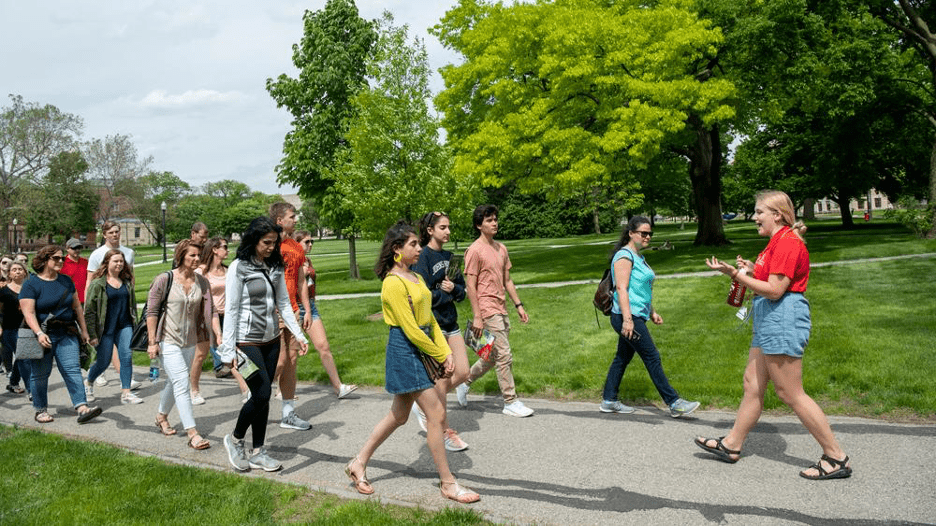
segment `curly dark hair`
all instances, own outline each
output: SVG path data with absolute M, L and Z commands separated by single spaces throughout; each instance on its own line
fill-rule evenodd
M 264 236 L 272 232 L 277 233 L 277 238 L 274 250 L 269 257 L 266 258 L 265 263 L 271 268 L 277 268 L 285 266 L 280 250 L 281 242 L 279 236 L 282 232 L 282 227 L 276 224 L 271 218 L 264 216 L 260 216 L 251 221 L 247 228 L 242 235 L 242 239 L 237 251 L 237 258 L 244 261 L 249 261 L 256 256 L 256 246 Z
M 477 230 L 477 234 L 480 238 L 480 227 L 484 221 L 485 218 L 492 216 L 498 216 L 499 212 L 497 205 L 487 204 L 477 206 L 473 212 L 473 227 Z
M 404 245 L 411 235 L 417 235 L 412 226 L 402 220 L 400 220 L 386 232 L 374 270 L 379 279 L 383 280 L 389 271 L 394 265 L 394 249 L 398 248 Z
M 36 254 L 30 264 L 37 273 L 42 272 L 45 268 L 48 262 L 55 253 L 58 252 L 65 254 L 65 249 L 58 245 L 47 245 L 41 248 Z

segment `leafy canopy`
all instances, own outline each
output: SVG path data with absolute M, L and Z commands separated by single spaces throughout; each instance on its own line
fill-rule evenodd
M 733 83 L 723 78 L 698 78 L 699 67 L 714 57 L 723 38 L 721 31 L 696 13 L 694 0 L 633 1 L 564 0 L 507 6 L 475 0 L 463 0 L 432 29 L 444 45 L 464 55 L 464 62 L 441 69 L 446 88 L 435 100 L 444 115 L 443 123 L 455 152 L 455 174 L 478 176 L 485 185 L 498 186 L 514 180 L 523 192 L 551 186 L 560 192 L 573 191 L 585 184 L 620 179 L 655 158 L 668 138 L 684 129 L 691 113 L 709 125 L 735 116 L 729 101 L 735 94 Z

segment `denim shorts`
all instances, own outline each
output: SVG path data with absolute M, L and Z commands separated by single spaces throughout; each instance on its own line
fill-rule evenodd
M 311 300 L 310 304 L 311 312 L 311 316 L 313 321 L 317 320 L 321 318 L 319 313 L 315 302 Z M 299 317 L 297 321 L 301 324 L 305 314 L 305 310 L 304 306 L 300 305 L 299 310 Z
M 392 394 L 401 394 L 421 391 L 433 387 L 433 383 L 430 379 L 417 353 L 422 352 L 408 340 L 400 327 L 390 326 L 388 342 L 386 348 L 385 373 L 385 389 Z
M 764 354 L 778 355 L 783 354 L 796 358 L 801 358 L 810 335 L 811 325 L 809 303 L 801 293 L 786 292 L 779 300 L 772 300 L 756 295 L 753 302 L 753 336 L 751 347 L 760 348 Z

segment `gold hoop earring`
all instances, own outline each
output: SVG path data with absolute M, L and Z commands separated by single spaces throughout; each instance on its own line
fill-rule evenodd
M 394 262 L 399 263 L 401 262 L 402 258 L 401 254 L 400 253 L 396 253 L 393 258 Z

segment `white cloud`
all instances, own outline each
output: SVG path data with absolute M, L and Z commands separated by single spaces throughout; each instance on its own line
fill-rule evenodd
M 153 90 L 140 101 L 140 105 L 145 108 L 163 108 L 176 109 L 213 104 L 224 104 L 242 101 L 246 98 L 242 93 L 235 91 L 221 92 L 214 90 L 200 89 L 202 90 L 189 90 L 177 95 L 170 94 L 165 90 Z

